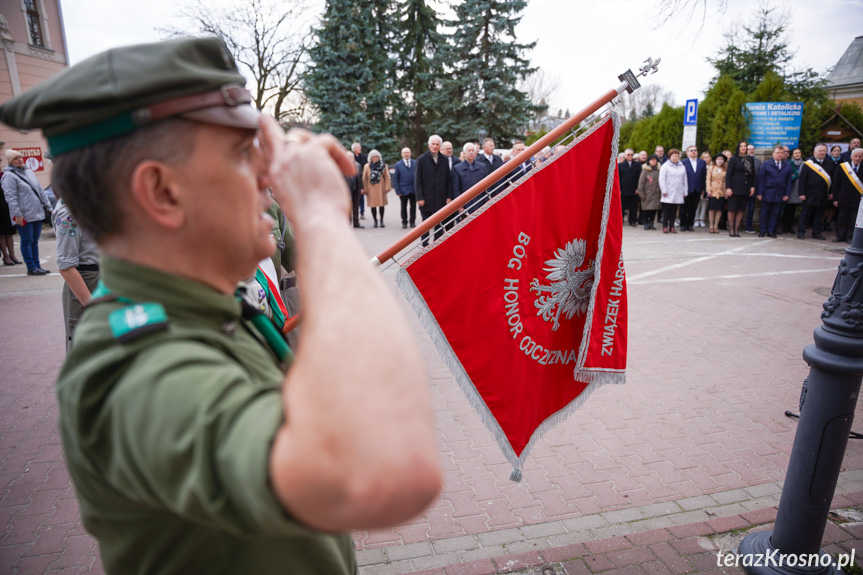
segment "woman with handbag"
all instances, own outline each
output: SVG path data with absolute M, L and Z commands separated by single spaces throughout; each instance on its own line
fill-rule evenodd
M 24 160 L 22 154 L 15 150 L 6 150 L 5 155 L 8 164 L 4 169 L 3 175 L 0 181 L 9 210 L 10 216 L 21 238 L 21 252 L 28 270 L 28 275 L 45 275 L 50 272 L 41 268 L 38 250 L 38 241 L 41 235 L 43 221 L 51 221 L 51 205 L 44 193 L 34 173 L 24 167 Z

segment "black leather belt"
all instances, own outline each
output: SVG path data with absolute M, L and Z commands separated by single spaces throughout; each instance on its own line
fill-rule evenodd
M 99 265 L 97 264 L 80 264 L 82 265 L 78 265 L 76 269 L 80 271 L 87 271 L 98 272 L 99 270 Z

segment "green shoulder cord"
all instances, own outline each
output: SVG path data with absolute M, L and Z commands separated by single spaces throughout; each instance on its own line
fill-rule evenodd
M 130 299 L 118 297 L 111 293 L 100 280 L 91 300 L 87 305 L 92 305 L 107 301 L 117 301 L 122 303 L 133 304 L 128 308 L 123 308 L 112 313 L 109 319 L 112 330 L 119 341 L 124 343 L 153 331 L 157 328 L 161 330 L 167 329 L 167 317 L 161 304 L 136 304 Z M 290 364 L 293 359 L 293 353 L 282 335 L 265 315 L 242 299 L 238 298 L 242 311 L 242 317 L 252 322 L 257 330 L 282 364 Z
M 282 363 L 289 363 L 293 361 L 293 353 L 282 335 L 268 318 L 264 315 L 262 311 L 254 307 L 240 297 L 243 318 L 250 321 L 264 338 L 266 342 Z

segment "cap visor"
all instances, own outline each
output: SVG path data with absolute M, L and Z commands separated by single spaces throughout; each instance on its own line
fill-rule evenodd
M 256 130 L 259 128 L 260 112 L 247 104 L 236 106 L 216 106 L 193 111 L 183 114 L 182 117 L 187 119 L 205 123 L 237 128 Z

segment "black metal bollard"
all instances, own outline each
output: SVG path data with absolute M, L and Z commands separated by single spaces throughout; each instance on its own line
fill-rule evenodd
M 842 572 L 820 548 L 854 417 L 854 413 L 863 378 L 863 256 L 863 210 L 861 210 L 854 232 L 852 243 L 839 267 L 830 298 L 823 306 L 822 323 L 814 332 L 815 343 L 806 347 L 802 355 L 810 366 L 806 395 L 794 441 L 773 532 L 760 532 L 747 536 L 737 549 L 744 569 L 751 574 L 824 575 Z M 760 565 L 751 565 L 758 557 Z M 764 557 L 773 559 L 765 564 Z M 747 566 L 746 555 L 751 557 Z

